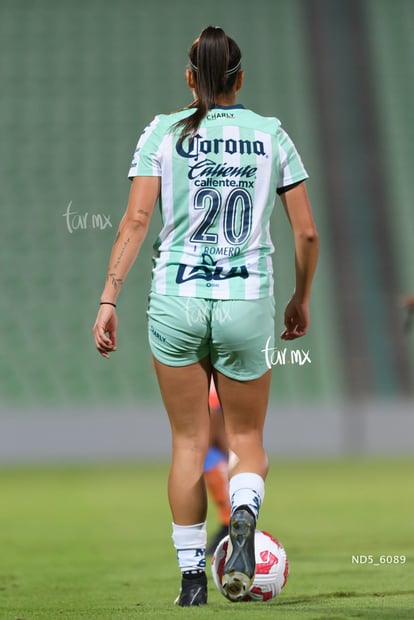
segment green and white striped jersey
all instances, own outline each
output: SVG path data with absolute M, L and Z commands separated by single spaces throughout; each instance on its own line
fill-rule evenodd
M 274 249 L 269 232 L 269 221 L 273 208 L 277 190 L 307 178 L 307 174 L 293 143 L 276 118 L 263 117 L 239 105 L 225 107 L 218 106 L 210 110 L 195 134 L 178 145 L 178 135 L 171 126 L 194 111 L 188 109 L 168 115 L 158 115 L 140 136 L 128 176 L 161 176 L 161 203 L 162 229 L 154 246 L 155 250 L 152 289 L 159 294 L 199 297 L 211 299 L 256 299 L 273 295 L 273 273 L 271 255 Z

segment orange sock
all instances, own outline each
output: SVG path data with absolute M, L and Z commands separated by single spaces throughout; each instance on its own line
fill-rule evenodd
M 227 468 L 227 462 L 223 460 L 203 474 L 204 476 L 209 494 L 210 494 L 216 506 L 218 513 L 220 523 L 228 526 L 230 519 L 231 505 L 230 505 L 228 481 Z

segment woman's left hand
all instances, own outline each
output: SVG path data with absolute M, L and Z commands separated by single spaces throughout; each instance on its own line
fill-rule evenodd
M 95 343 L 97 349 L 100 354 L 107 359 L 109 359 L 109 353 L 116 351 L 117 345 L 116 330 L 117 332 L 118 319 L 115 308 L 113 306 L 105 304 L 100 306 L 93 330 Z

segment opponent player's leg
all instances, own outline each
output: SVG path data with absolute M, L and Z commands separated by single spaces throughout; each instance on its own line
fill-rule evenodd
M 223 417 L 220 403 L 212 380 L 211 384 L 209 398 L 210 420 L 210 444 L 204 464 L 204 476 L 208 493 L 212 500 L 215 506 L 219 523 L 219 527 L 212 537 L 207 547 L 207 554 L 213 554 L 218 544 L 227 533 L 230 520 L 230 506 L 228 476 L 228 454 Z
M 213 555 L 220 541 L 227 535 L 231 515 L 228 478 L 228 457 L 215 448 L 210 448 L 207 455 L 204 476 L 207 488 L 208 494 L 214 504 L 217 514 L 218 526 L 208 543 L 206 551 L 207 555 Z M 210 467 L 208 465 L 212 456 L 217 455 L 218 457 L 214 465 Z
M 203 473 L 203 465 L 209 442 L 209 426 L 208 393 L 210 378 L 210 365 L 207 358 L 200 362 L 181 367 L 168 366 L 154 358 L 154 363 L 163 400 L 169 417 L 172 433 L 172 458 L 168 483 L 168 494 L 173 520 L 173 538 L 182 575 L 181 591 L 176 603 L 185 606 L 205 604 L 207 599 L 207 584 L 205 572 L 206 523 L 207 499 Z

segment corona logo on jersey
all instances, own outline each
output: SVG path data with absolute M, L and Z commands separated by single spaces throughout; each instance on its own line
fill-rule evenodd
M 258 139 L 253 141 L 244 139 L 223 138 L 205 139 L 198 133 L 195 136 L 181 142 L 177 141 L 176 150 L 181 157 L 189 158 L 193 158 L 197 161 L 200 154 L 204 155 L 208 155 L 212 153 L 217 155 L 223 152 L 229 155 L 237 154 L 244 155 L 249 155 L 253 154 L 259 156 L 266 156 L 264 143 Z M 185 147 L 187 144 L 187 150 Z

